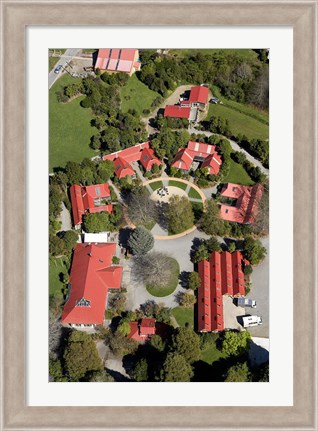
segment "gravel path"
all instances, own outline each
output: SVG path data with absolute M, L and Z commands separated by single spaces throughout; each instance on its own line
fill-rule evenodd
M 70 214 L 63 201 L 62 204 L 62 210 L 60 214 L 61 227 L 61 231 L 65 231 L 73 229 L 72 228 L 71 218 Z

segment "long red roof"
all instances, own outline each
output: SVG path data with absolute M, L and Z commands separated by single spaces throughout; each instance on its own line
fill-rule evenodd
M 233 253 L 225 252 L 212 252 L 209 261 L 205 260 L 198 263 L 198 270 L 201 281 L 201 284 L 198 290 L 198 331 L 220 331 L 224 330 L 223 301 L 223 295 L 236 296 L 242 296 L 245 294 L 244 275 L 242 267 L 243 257 L 239 250 Z
M 221 196 L 233 199 L 236 199 L 235 206 L 225 205 L 227 204 L 221 204 L 220 209 L 220 215 L 222 219 L 243 224 L 249 224 L 254 222 L 258 212 L 259 201 L 260 201 L 262 195 L 263 189 L 262 185 L 258 184 L 251 186 L 245 186 L 231 183 L 227 183 L 222 187 Z
M 189 119 L 190 115 L 191 109 L 190 107 L 184 107 L 177 105 L 167 105 L 164 110 L 164 117 L 179 118 L 184 118 Z
M 70 196 L 71 200 L 72 210 L 74 225 L 82 224 L 82 216 L 85 214 L 106 211 L 111 214 L 113 207 L 111 204 L 105 204 L 101 205 L 98 199 L 103 199 L 111 197 L 109 186 L 108 184 L 100 184 L 88 186 L 81 186 L 74 183 L 70 188 Z
M 114 48 L 103 48 L 98 50 L 98 54 L 97 59 L 94 67 L 103 70 L 132 73 L 131 72 L 133 68 L 138 69 L 141 67 L 136 65 L 141 63 L 137 62 L 139 54 L 137 49 L 124 48 L 120 49 Z
M 69 297 L 65 303 L 62 318 L 63 324 L 102 324 L 104 320 L 104 315 L 106 304 L 107 294 L 109 289 L 120 289 L 122 274 L 122 266 L 112 266 L 112 258 L 116 252 L 116 243 L 96 244 L 81 243 L 76 246 L 74 253 L 70 277 L 70 288 Z
M 217 152 L 216 146 L 199 142 L 189 141 L 187 147 L 188 148 L 179 148 L 178 152 L 175 157 L 173 161 L 172 166 L 186 171 L 190 170 L 193 161 L 195 157 L 203 159 L 202 168 L 208 168 L 209 174 L 216 175 L 219 173 L 220 167 L 222 163 L 222 160 L 220 156 Z

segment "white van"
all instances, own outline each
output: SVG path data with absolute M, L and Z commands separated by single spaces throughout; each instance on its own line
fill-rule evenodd
M 254 315 L 247 315 L 242 317 L 243 325 L 244 328 L 253 326 L 257 326 L 262 324 L 262 319 L 260 316 Z

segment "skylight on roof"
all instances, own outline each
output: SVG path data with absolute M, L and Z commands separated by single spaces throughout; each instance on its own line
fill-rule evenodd
M 95 191 L 97 196 L 100 196 L 101 192 L 100 187 L 96 187 Z

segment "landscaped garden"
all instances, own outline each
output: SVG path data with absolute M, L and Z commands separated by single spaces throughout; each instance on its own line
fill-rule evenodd
M 187 188 L 187 184 L 180 181 L 174 180 L 169 180 L 169 186 L 177 187 L 183 190 L 185 190 Z
M 146 284 L 146 288 L 149 293 L 153 296 L 158 297 L 164 297 L 172 294 L 175 290 L 178 285 L 179 281 L 179 266 L 178 262 L 174 259 L 170 257 L 165 257 L 168 261 L 167 263 L 170 267 L 170 276 L 166 283 L 162 286 L 156 284 L 150 283 Z
M 189 198 L 200 199 L 201 199 L 201 197 L 197 190 L 195 190 L 195 189 L 191 187 L 188 194 Z
M 157 182 L 153 182 L 149 183 L 149 185 L 151 188 L 151 189 L 155 191 L 156 190 L 162 187 L 163 187 L 163 182 L 161 181 L 155 181 Z
M 185 326 L 188 324 L 192 329 L 194 325 L 194 311 L 193 307 L 191 308 L 180 307 L 176 307 L 172 309 L 172 313 L 176 320 L 179 326 Z

